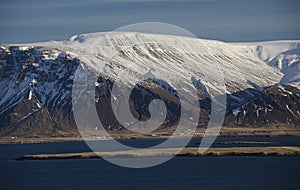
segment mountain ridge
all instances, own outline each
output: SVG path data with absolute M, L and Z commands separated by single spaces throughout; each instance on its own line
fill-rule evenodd
M 1 124 L 0 135 L 35 136 L 68 136 L 76 135 L 76 125 L 72 116 L 71 91 L 75 71 L 78 66 L 97 69 L 102 69 L 103 76 L 95 84 L 99 91 L 99 98 L 107 104 L 110 99 L 111 87 L 119 72 L 123 72 L 127 76 L 131 76 L 127 73 L 146 73 L 150 71 L 153 76 L 160 76 L 159 73 L 165 73 L 166 82 L 171 84 L 190 83 L 184 87 L 186 94 L 196 89 L 200 95 L 199 100 L 203 115 L 200 118 L 199 126 L 205 127 L 209 119 L 210 111 L 208 92 L 214 96 L 226 91 L 227 101 L 227 109 L 224 125 L 239 126 L 252 126 L 285 125 L 294 127 L 299 125 L 300 95 L 299 91 L 300 71 L 300 41 L 286 42 L 267 42 L 234 44 L 208 40 L 202 40 L 186 37 L 138 33 L 98 33 L 73 36 L 68 40 L 16 45 L 1 45 L 0 60 L 1 60 L 0 75 L 1 80 L 0 117 Z M 147 118 L 148 113 L 147 109 L 137 109 L 144 106 L 137 100 L 131 110 L 137 118 Z M 220 84 L 221 79 L 216 79 L 210 72 L 217 64 L 224 74 L 224 85 Z M 120 125 L 112 115 L 106 125 L 120 130 Z M 174 121 L 164 127 L 176 125 L 176 111 L 171 109 L 169 116 Z M 149 92 L 152 98 L 157 96 L 146 89 L 136 94 Z M 159 92 L 164 94 L 166 89 L 163 83 L 157 83 L 163 88 Z M 167 101 L 171 99 L 168 95 L 159 95 Z M 94 44 L 92 50 L 86 47 Z M 205 57 L 201 52 L 204 47 Z M 172 69 L 167 66 L 172 63 Z M 208 91 L 203 90 L 204 85 Z M 275 99 L 275 103 L 269 99 Z

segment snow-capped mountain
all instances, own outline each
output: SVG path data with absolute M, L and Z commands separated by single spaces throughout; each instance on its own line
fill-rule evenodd
M 77 67 L 82 67 L 92 73 L 100 71 L 99 80 L 95 81 L 96 101 L 99 117 L 104 118 L 107 129 L 119 129 L 120 125 L 114 116 L 109 105 L 110 99 L 110 93 L 113 83 L 120 75 L 129 82 L 133 76 L 143 75 L 148 78 L 163 78 L 164 80 L 153 80 L 137 85 L 136 89 L 131 96 L 133 103 L 133 115 L 142 120 L 150 116 L 146 106 L 152 98 L 160 98 L 167 102 L 168 118 L 164 127 L 175 125 L 179 116 L 177 108 L 181 106 L 174 86 L 183 89 L 187 97 L 193 89 L 198 91 L 201 111 L 199 126 L 205 126 L 208 122 L 211 109 L 210 102 L 210 97 L 226 94 L 227 98 L 227 111 L 224 125 L 235 126 L 270 126 L 277 125 L 298 126 L 300 122 L 300 41 L 283 41 L 252 43 L 228 43 L 177 36 L 139 33 L 117 32 L 76 35 L 65 41 L 54 41 L 30 44 L 8 45 L 1 45 L 0 54 L 0 126 L 1 135 L 44 136 L 68 136 L 77 134 L 76 126 L 72 113 L 72 85 Z M 157 87 L 150 89 L 150 83 L 155 83 Z M 142 102 L 141 98 L 149 98 Z

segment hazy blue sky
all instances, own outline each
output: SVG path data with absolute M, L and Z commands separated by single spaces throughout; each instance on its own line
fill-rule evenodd
M 294 0 L 198 0 L 116 0 L 103 0 L 101 1 L 91 0 L 0 0 L 0 43 L 16 43 L 66 39 L 74 34 L 113 30 L 124 25 L 140 22 L 149 22 L 149 21 L 170 23 L 184 28 L 202 38 L 217 39 L 225 41 L 258 41 L 282 39 L 300 39 L 300 0 Z

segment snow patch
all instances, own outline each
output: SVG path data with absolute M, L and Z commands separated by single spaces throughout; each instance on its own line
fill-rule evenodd
M 32 91 L 30 89 L 28 99 L 29 100 L 33 99 L 32 98 Z
M 235 117 L 241 112 L 240 108 L 237 108 L 232 110 L 233 114 Z

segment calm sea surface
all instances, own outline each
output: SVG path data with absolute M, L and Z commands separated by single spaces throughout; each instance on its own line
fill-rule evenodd
M 165 163 L 155 167 L 140 169 L 131 169 L 119 167 L 100 159 L 83 159 L 63 160 L 19 161 L 13 160 L 24 154 L 85 152 L 92 151 L 82 142 L 69 142 L 66 143 L 24 144 L 12 145 L 0 145 L 0 189 L 112 189 L 198 189 L 268 189 L 300 189 L 300 157 L 258 157 L 254 156 L 244 157 L 176 157 Z M 277 138 L 251 138 L 218 138 L 216 142 L 233 141 L 241 141 L 274 142 L 275 146 L 284 145 L 300 146 L 300 138 L 283 137 Z M 122 143 L 132 146 L 139 147 L 146 147 L 154 145 L 164 140 L 156 139 L 158 140 L 130 140 L 122 141 Z M 188 146 L 196 146 L 200 139 L 193 139 Z M 216 144 L 215 147 L 226 146 L 233 146 L 229 145 Z M 267 146 L 263 144 L 254 146 Z M 246 146 L 244 145 L 233 145 L 236 146 Z

